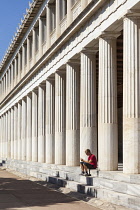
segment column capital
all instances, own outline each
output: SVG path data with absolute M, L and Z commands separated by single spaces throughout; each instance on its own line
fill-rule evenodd
M 29 97 L 31 97 L 32 93 L 30 92 L 26 95 Z
M 99 50 L 99 48 L 97 47 L 84 47 L 83 49 L 82 47 L 81 53 L 92 54 L 96 54 Z
M 71 64 L 70 65 L 72 64 L 73 65 L 80 65 L 80 60 L 76 59 L 72 59 L 68 60 L 67 64 Z
M 115 39 L 121 35 L 121 32 L 115 31 L 103 31 L 101 35 L 100 34 L 99 38 L 108 39 Z
M 140 17 L 140 9 L 130 9 L 129 11 L 128 9 L 126 16 L 125 14 L 124 19 L 128 17 L 130 18 L 139 19 Z

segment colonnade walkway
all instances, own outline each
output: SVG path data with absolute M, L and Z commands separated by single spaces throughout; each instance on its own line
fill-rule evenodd
M 46 209 L 51 210 L 51 209 L 56 210 L 80 210 L 98 210 L 98 208 L 93 207 L 81 201 L 76 200 L 78 199 L 73 198 L 61 193 L 40 185 L 35 182 L 25 179 L 19 177 L 4 170 L 0 170 L 0 209 L 5 210 L 19 210 L 17 209 L 26 210 L 42 210 Z

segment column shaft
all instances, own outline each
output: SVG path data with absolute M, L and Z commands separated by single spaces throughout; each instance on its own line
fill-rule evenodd
M 72 5 L 72 1 L 67 1 L 67 26 L 69 26 L 71 24 L 72 20 L 72 10 L 71 12 Z
M 15 109 L 11 108 L 11 159 L 15 158 L 14 157 L 14 110 Z
M 20 160 L 22 159 L 21 151 L 22 153 L 21 146 L 21 126 L 22 118 L 21 113 L 22 109 L 21 102 L 18 102 L 18 121 L 17 119 L 18 122 L 17 127 L 18 125 L 17 130 L 18 141 L 17 146 L 17 159 Z
M 40 85 L 38 88 L 38 162 L 43 162 L 41 163 L 45 162 L 45 87 L 44 85 Z
M 136 173 L 136 174 L 140 173 L 140 117 L 140 45 L 137 43 L 140 43 L 140 17 L 133 17 L 129 16 L 124 19 L 124 68 L 123 82 L 124 80 L 123 87 L 123 103 L 124 101 L 123 108 L 123 167 L 124 173 Z
M 74 166 L 79 165 L 80 153 L 80 67 L 78 63 L 76 63 L 69 61 L 66 67 L 66 165 L 70 166 Z
M 81 87 L 80 106 L 80 156 L 87 159 L 87 156 L 85 156 L 85 149 L 90 149 L 97 157 L 97 125 L 96 96 L 96 54 L 89 50 L 83 50 L 81 54 Z
M 36 90 L 33 90 L 32 93 L 32 161 L 37 162 L 38 160 L 38 95 Z
M 61 34 L 60 29 L 60 8 L 61 6 L 60 7 L 60 3 L 61 5 L 60 0 L 56 0 L 56 37 L 58 38 L 60 35 Z
M 22 160 L 24 160 L 25 162 L 26 158 L 26 144 L 27 130 L 27 112 L 26 114 L 27 110 L 26 103 L 26 99 L 22 99 L 22 120 L 21 131 L 21 135 L 22 143 L 21 141 L 22 155 Z
M 55 164 L 65 164 L 66 162 L 66 146 L 65 137 L 66 133 L 65 128 L 65 122 L 66 118 L 65 113 L 66 113 L 65 109 L 66 105 L 65 83 L 65 75 L 66 74 L 62 73 L 57 72 L 59 73 L 55 73 Z
M 18 114 L 17 105 L 15 105 L 14 108 L 14 159 L 17 159 L 17 124 Z
M 98 139 L 99 145 L 98 143 L 99 153 L 99 168 L 102 170 L 117 170 L 118 166 L 118 137 L 117 114 L 117 81 L 116 58 L 116 38 L 112 35 L 104 36 L 99 39 L 99 91 L 98 106 L 99 104 L 98 111 Z
M 46 163 L 50 164 L 54 163 L 55 151 L 54 152 L 55 138 L 55 103 L 55 81 L 53 80 L 49 80 L 49 78 L 46 82 Z
M 30 69 L 30 65 L 29 67 L 30 63 L 30 37 L 28 37 L 27 40 L 27 73 Z
M 33 40 L 32 51 L 32 55 L 33 65 L 34 65 L 36 60 L 35 55 L 35 51 L 36 51 L 35 47 L 36 43 L 35 44 L 36 38 L 35 39 L 36 35 L 36 32 L 34 27 L 33 29 Z
M 51 12 L 50 5 L 48 4 L 47 3 L 46 10 L 47 15 L 46 22 L 47 36 L 47 49 L 50 47 L 51 43 L 50 35 L 51 31 L 51 20 L 50 22 Z
M 7 145 L 8 149 L 8 152 L 7 150 L 8 156 L 7 154 L 9 160 L 11 157 L 11 112 L 9 109 L 8 114 L 8 147 Z
M 42 41 L 43 33 L 42 35 L 43 31 L 43 24 L 42 17 L 40 17 L 39 20 L 39 56 L 41 57 L 43 52 Z
M 27 156 L 26 154 L 26 160 L 28 161 L 32 161 L 32 100 L 31 95 L 28 95 L 27 98 L 27 137 L 26 152 Z

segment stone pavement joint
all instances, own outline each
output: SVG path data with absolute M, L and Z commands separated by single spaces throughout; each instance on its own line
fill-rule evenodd
M 0 209 L 6 210 L 9 209 L 18 209 L 25 210 L 33 209 L 40 210 L 45 209 L 62 210 L 67 208 L 67 210 L 72 209 L 76 210 L 83 209 L 81 210 L 87 209 L 96 210 L 100 209 L 107 210 L 125 210 L 129 209 L 122 206 L 115 205 L 108 202 L 79 193 L 72 190 L 49 183 L 46 182 L 33 177 L 27 176 L 20 173 L 3 167 L 0 171 L 0 193 L 3 197 L 3 200 L 0 195 Z

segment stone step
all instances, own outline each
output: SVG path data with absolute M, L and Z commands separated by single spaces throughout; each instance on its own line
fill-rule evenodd
M 37 173 L 36 176 L 38 178 L 43 180 L 57 185 L 61 187 L 64 187 L 69 188 L 77 192 L 87 194 L 87 195 L 101 199 L 103 199 L 115 204 L 120 205 L 126 206 L 126 207 L 134 209 L 140 209 L 140 197 L 130 195 L 117 192 L 115 192 L 110 189 L 101 188 L 96 186 L 91 186 L 84 184 L 82 184 L 78 182 L 66 180 L 59 177 L 51 176 L 41 173 Z
M 123 182 L 112 180 L 107 179 L 103 178 L 99 178 L 99 177 L 97 178 L 93 178 L 93 186 L 94 186 L 107 189 L 113 190 L 113 191 L 122 193 L 134 196 L 140 197 L 140 185 L 138 184 L 134 184 Z
M 113 180 L 124 182 L 134 184 L 139 184 L 140 186 L 140 174 L 124 174 L 123 172 L 117 171 L 99 171 L 98 174 L 99 177 L 102 178 Z

